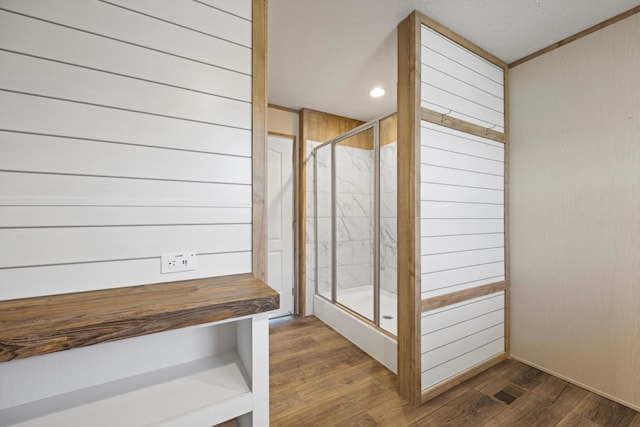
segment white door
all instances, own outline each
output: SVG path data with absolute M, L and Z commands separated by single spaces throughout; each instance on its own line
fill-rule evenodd
M 293 139 L 284 137 L 268 136 L 267 151 L 267 192 L 268 214 L 268 284 L 280 294 L 280 309 L 269 317 L 275 317 L 287 315 L 293 312 L 293 252 L 294 241 L 293 233 Z

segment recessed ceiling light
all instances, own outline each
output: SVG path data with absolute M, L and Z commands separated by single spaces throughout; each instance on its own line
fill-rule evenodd
M 376 98 L 381 97 L 385 94 L 385 90 L 381 87 L 374 87 L 369 93 L 371 97 L 372 97 Z

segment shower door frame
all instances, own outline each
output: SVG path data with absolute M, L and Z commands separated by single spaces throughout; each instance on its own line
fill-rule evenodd
M 395 335 L 380 326 L 380 182 L 380 122 L 396 114 L 395 112 L 361 125 L 341 135 L 315 147 L 312 152 L 314 160 L 314 212 L 315 224 L 314 228 L 315 248 L 315 294 L 361 319 L 392 338 L 397 339 Z M 338 143 L 361 133 L 373 128 L 373 138 L 374 164 L 373 173 L 374 177 L 373 184 L 373 208 L 374 212 L 373 219 L 373 262 L 372 266 L 373 290 L 373 320 L 367 318 L 363 315 L 339 302 L 337 298 L 337 259 L 336 194 L 336 169 L 335 165 L 336 155 L 335 148 Z M 329 145 L 331 146 L 331 262 L 331 299 L 327 298 L 319 292 L 319 278 L 318 201 L 318 161 L 317 150 Z

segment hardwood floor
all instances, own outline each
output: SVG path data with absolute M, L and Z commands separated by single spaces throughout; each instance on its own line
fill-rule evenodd
M 270 414 L 271 426 L 457 426 L 563 426 L 592 427 L 597 426 L 640 427 L 640 414 L 630 409 L 519 362 L 507 360 L 415 409 L 397 394 L 395 375 L 315 317 L 276 319 L 270 326 Z M 492 396 L 512 384 L 523 390 L 523 394 L 509 405 Z

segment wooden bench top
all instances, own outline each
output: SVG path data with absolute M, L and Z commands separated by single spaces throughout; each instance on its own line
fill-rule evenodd
M 279 308 L 279 294 L 252 274 L 237 275 L 145 285 L 5 301 L 0 301 L 0 362 L 23 358 L 175 329 L 270 311 Z

